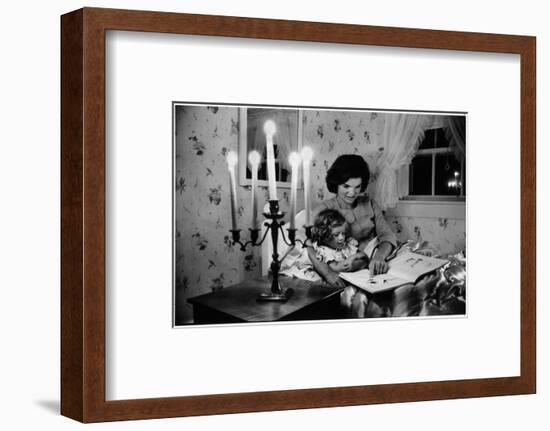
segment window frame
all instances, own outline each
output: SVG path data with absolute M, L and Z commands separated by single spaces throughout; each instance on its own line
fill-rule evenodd
M 410 167 L 413 161 L 399 169 L 397 173 L 398 195 L 400 201 L 422 201 L 431 202 L 435 201 L 442 202 L 463 202 L 467 199 L 464 193 L 464 187 L 461 187 L 459 195 L 439 195 L 435 194 L 435 171 L 436 155 L 443 154 L 453 153 L 451 146 L 439 148 L 435 147 L 416 150 L 415 156 L 420 155 L 432 155 L 431 188 L 432 193 L 429 195 L 410 195 Z M 465 162 L 466 164 L 465 155 L 459 160 L 460 166 L 460 178 L 464 178 Z M 446 129 L 441 125 L 433 125 L 425 129 L 425 132 L 429 130 Z
M 246 172 L 248 164 L 248 141 L 247 137 L 248 119 L 248 108 L 259 108 L 260 106 L 246 106 L 238 108 L 239 112 L 238 154 L 239 158 L 238 170 L 239 172 L 239 186 L 251 187 L 252 183 L 252 179 L 247 177 Z M 297 111 L 297 146 L 296 151 L 300 152 L 303 146 L 303 109 L 284 107 L 261 106 L 263 108 L 269 108 L 276 109 Z M 290 179 L 287 181 L 276 180 L 276 188 L 291 189 L 291 183 Z M 266 179 L 257 179 L 257 186 L 267 188 L 270 182 Z M 302 188 L 300 173 L 298 176 L 298 189 Z M 279 156 L 276 157 L 275 162 L 280 161 Z

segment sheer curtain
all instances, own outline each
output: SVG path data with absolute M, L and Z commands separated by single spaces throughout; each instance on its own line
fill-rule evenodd
M 416 152 L 424 136 L 424 132 L 429 122 L 429 117 L 425 115 L 407 114 L 388 114 L 384 127 L 384 132 L 381 137 L 380 147 L 385 148 L 378 160 L 377 167 L 377 171 L 378 175 L 375 190 L 374 197 L 380 207 L 384 210 L 391 207 L 395 207 L 399 198 L 397 180 L 397 173 L 400 168 L 410 163 Z
M 465 141 L 466 121 L 465 116 L 446 116 L 445 133 L 446 137 L 454 151 L 455 155 L 458 160 L 465 156 Z

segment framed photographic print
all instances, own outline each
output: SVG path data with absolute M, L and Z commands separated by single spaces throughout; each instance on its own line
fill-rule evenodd
M 464 316 L 466 312 L 465 198 L 466 194 L 466 116 L 461 113 L 420 113 L 328 108 L 256 107 L 175 102 L 174 107 L 174 307 L 175 325 L 386 317 Z M 264 224 L 267 220 L 260 210 L 270 201 L 264 124 L 274 125 L 272 159 L 279 209 L 287 223 L 277 230 L 277 247 L 281 289 L 296 293 L 292 298 L 282 297 L 285 307 L 258 300 L 258 296 L 270 289 L 273 241 Z M 319 262 L 339 271 L 350 286 L 329 288 L 311 262 L 308 253 L 308 240 Z M 378 242 L 389 244 L 389 271 L 375 275 L 369 264 L 374 260 Z M 376 169 L 391 162 L 396 164 L 400 187 L 392 191 L 380 187 L 388 170 Z M 420 200 L 432 202 L 424 217 L 404 217 L 402 209 Z M 232 231 L 239 228 L 245 237 L 250 229 L 259 228 L 257 241 L 240 248 L 233 240 Z M 232 154 L 239 170 L 248 181 L 232 188 L 227 161 Z M 345 185 L 350 178 L 360 178 L 366 184 L 363 190 L 347 190 Z M 332 229 L 345 225 L 347 230 L 336 244 L 332 239 Z M 327 183 L 334 176 L 344 187 L 328 190 Z M 303 166 L 302 151 L 311 152 L 311 166 Z M 298 241 L 293 244 L 289 238 L 292 219 Z M 311 226 L 309 240 L 302 227 L 307 224 Z M 238 153 L 234 150 L 238 127 Z M 294 155 L 298 163 L 293 167 L 290 162 Z M 441 215 L 442 207 L 452 214 Z M 348 226 L 346 219 L 357 215 Z M 344 215 L 338 219 L 336 208 Z M 399 264 L 411 262 L 412 268 Z M 392 204 L 398 198 L 401 207 Z M 234 200 L 235 206 L 225 204 Z
M 85 422 L 136 419 L 534 393 L 536 380 L 535 343 L 535 39 L 531 37 L 105 9 L 85 8 L 62 16 L 62 321 L 61 408 L 64 415 Z M 361 374 L 343 365 L 361 359 Z

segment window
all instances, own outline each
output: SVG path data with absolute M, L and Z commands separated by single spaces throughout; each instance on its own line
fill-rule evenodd
M 290 168 L 286 162 L 287 161 L 280 162 L 280 153 L 277 144 L 274 145 L 275 173 L 276 181 L 281 182 L 290 182 Z M 266 148 L 264 145 L 263 149 L 263 153 L 261 155 L 261 162 L 259 166 L 258 173 L 258 180 L 260 181 L 265 180 L 266 182 L 268 178 L 267 171 L 267 159 Z M 246 178 L 250 179 L 252 176 L 249 165 L 247 167 Z
M 464 155 L 458 156 L 448 139 L 444 128 L 434 128 L 426 130 L 425 135 L 411 163 L 408 167 L 408 198 L 413 199 L 434 199 L 447 200 L 451 199 L 462 200 L 466 194 L 466 167 Z
M 250 185 L 252 176 L 249 164 L 247 161 L 249 152 L 255 150 L 260 153 L 261 159 L 258 171 L 258 185 L 267 187 L 267 164 L 266 143 L 264 125 L 267 120 L 273 121 L 276 126 L 276 133 L 273 138 L 275 163 L 275 172 L 277 187 L 290 188 L 291 180 L 291 170 L 288 160 L 289 154 L 293 151 L 300 151 L 302 144 L 302 111 L 294 109 L 278 108 L 263 108 L 250 107 L 239 109 L 239 160 L 243 162 L 239 164 L 240 185 Z

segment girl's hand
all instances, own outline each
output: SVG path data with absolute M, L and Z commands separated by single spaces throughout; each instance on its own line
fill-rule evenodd
M 350 256 L 349 260 L 351 261 L 351 271 L 357 271 L 357 270 L 365 268 L 367 265 L 367 261 L 368 261 L 367 257 L 364 253 L 360 252 Z
M 342 271 L 340 272 L 347 272 L 352 271 L 352 267 L 354 260 L 351 258 L 349 258 L 342 262 Z
M 342 288 L 346 287 L 344 280 L 340 278 L 336 272 L 329 270 L 325 277 L 324 277 L 327 283 L 333 286 Z
M 350 271 L 352 267 L 353 259 L 349 258 L 345 260 L 340 262 L 333 262 L 329 264 L 330 269 L 335 272 L 337 273 Z

